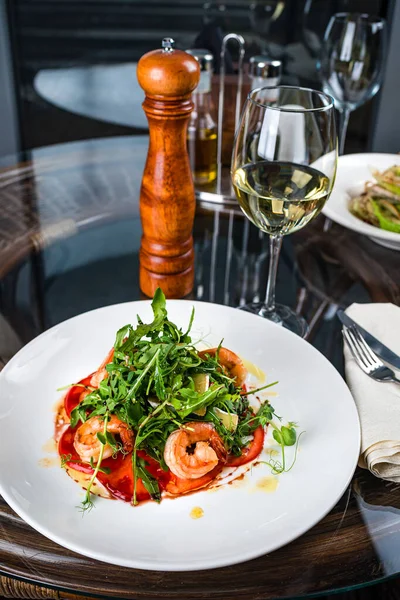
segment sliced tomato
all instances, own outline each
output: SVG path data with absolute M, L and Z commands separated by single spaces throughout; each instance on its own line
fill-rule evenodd
M 137 451 L 137 456 L 144 459 L 146 463 L 146 469 L 158 482 L 161 488 L 164 489 L 168 482 L 170 478 L 170 471 L 164 471 L 160 466 L 159 462 L 147 455 L 145 451 L 141 450 Z
M 89 464 L 82 462 L 73 444 L 76 431 L 76 428 L 73 429 L 69 426 L 64 432 L 61 437 L 59 443 L 58 449 L 60 456 L 65 457 L 70 455 L 70 459 L 65 463 L 68 467 L 84 473 L 93 473 L 93 469 Z
M 114 497 L 130 502 L 133 496 L 133 479 L 132 454 L 125 455 L 118 454 L 116 458 L 108 458 L 102 462 L 102 466 L 110 468 L 111 474 L 99 473 L 98 478 Z M 169 474 L 163 471 L 158 462 L 151 458 L 143 451 L 138 451 L 137 456 L 143 458 L 146 462 L 146 469 L 152 476 L 158 480 L 161 487 L 163 490 Z M 146 489 L 140 477 L 136 484 L 136 499 L 138 503 L 152 499 L 149 493 Z
M 131 453 L 125 457 L 120 452 L 115 459 L 110 458 L 103 460 L 101 466 L 110 469 L 110 474 L 99 472 L 97 476 L 99 480 L 110 492 L 114 497 L 119 498 L 125 501 L 131 501 L 133 492 L 133 479 Z M 73 444 L 75 435 L 77 428 L 72 429 L 70 426 L 62 436 L 59 443 L 59 455 L 70 456 L 70 459 L 65 463 L 69 468 L 84 473 L 93 474 L 94 470 L 88 463 L 81 461 L 79 456 L 75 449 Z M 147 499 L 149 496 L 145 488 L 141 489 L 139 484 L 139 492 L 140 499 Z
M 115 497 L 130 502 L 133 494 L 133 479 L 131 454 L 124 456 L 120 453 L 114 458 L 110 457 L 102 461 L 102 466 L 111 470 L 109 474 L 99 472 L 97 476 L 99 480 L 110 492 Z M 61 456 L 70 456 L 70 460 L 66 461 L 66 466 L 77 471 L 92 474 L 95 470 L 87 463 L 81 461 L 79 456 L 75 449 L 73 442 L 77 428 L 68 427 L 60 439 L 58 449 Z M 137 491 L 138 501 L 150 498 L 141 481 L 138 482 Z
M 250 442 L 249 446 L 243 449 L 241 456 L 233 456 L 229 457 L 227 462 L 227 466 L 240 466 L 252 461 L 259 456 L 263 448 L 265 434 L 264 429 L 261 425 L 255 429 L 254 434 L 253 440 Z
M 132 500 L 133 492 L 133 481 L 132 454 L 125 455 L 118 453 L 115 458 L 111 457 L 103 460 L 101 466 L 111 471 L 108 473 L 99 472 L 96 477 L 112 495 L 114 497 L 129 502 Z M 89 464 L 82 461 L 75 449 L 74 444 L 75 433 L 78 427 L 73 429 L 69 426 L 60 438 L 58 449 L 60 455 L 70 457 L 66 464 L 68 468 L 81 472 L 89 474 L 93 474 L 94 470 Z M 146 468 L 152 476 L 159 481 L 161 489 L 164 489 L 169 480 L 169 473 L 162 470 L 158 462 L 150 457 L 143 451 L 139 451 L 137 455 L 146 461 Z M 150 499 L 150 495 L 144 486 L 142 480 L 138 478 L 136 489 L 136 497 L 138 502 Z
M 102 467 L 110 468 L 110 473 L 99 472 L 97 477 L 107 490 L 115 497 L 127 502 L 132 501 L 133 491 L 133 481 L 132 458 L 131 454 L 126 455 L 118 454 L 115 459 L 111 458 L 102 461 Z M 139 502 L 151 498 L 141 481 L 138 481 L 136 494 Z
M 171 472 L 169 472 L 169 480 L 164 487 L 168 494 L 175 495 L 183 495 L 195 491 L 208 485 L 219 475 L 225 465 L 221 462 L 211 471 L 202 477 L 194 479 L 186 479 L 177 477 Z

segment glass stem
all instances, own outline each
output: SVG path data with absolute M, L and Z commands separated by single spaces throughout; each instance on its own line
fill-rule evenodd
M 349 108 L 345 108 L 339 111 L 339 154 L 340 156 L 344 154 L 344 149 L 347 130 L 350 115 L 351 111 Z
M 265 315 L 273 313 L 275 310 L 275 293 L 277 270 L 279 259 L 282 243 L 282 235 L 270 235 L 270 258 L 269 271 L 265 301 L 265 306 L 261 309 L 260 314 Z

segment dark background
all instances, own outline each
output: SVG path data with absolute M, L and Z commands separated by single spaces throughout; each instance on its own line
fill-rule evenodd
M 217 55 L 222 36 L 229 32 L 242 33 L 247 43 L 246 57 L 262 52 L 283 60 L 283 83 L 320 88 L 315 66 L 319 43 L 331 15 L 342 10 L 384 15 L 392 25 L 396 0 L 378 0 L 209 0 L 0 0 L 0 87 L 3 91 L 0 106 L 2 117 L 2 137 L 0 143 L 0 154 L 6 154 L 17 147 L 23 150 L 67 141 L 116 135 L 129 135 L 144 132 L 131 127 L 84 117 L 56 107 L 35 89 L 35 76 L 44 70 L 89 65 L 102 65 L 134 63 L 146 52 L 159 47 L 162 37 L 173 36 L 178 47 L 206 46 Z M 364 151 L 373 146 L 374 127 L 377 119 L 378 100 L 374 99 L 353 113 L 350 122 L 346 151 Z M 141 111 L 140 100 L 133 98 L 132 111 Z

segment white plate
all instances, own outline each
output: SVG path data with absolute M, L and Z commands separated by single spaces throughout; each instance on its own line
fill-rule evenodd
M 351 214 L 348 208 L 348 204 L 351 197 L 359 194 L 363 191 L 365 182 L 373 180 L 371 169 L 384 170 L 395 164 L 400 166 L 400 155 L 379 153 L 365 153 L 363 154 L 350 154 L 339 157 L 336 179 L 332 193 L 322 212 L 327 217 L 345 227 L 367 236 L 375 242 L 391 249 L 400 250 L 400 234 L 384 230 L 364 222 Z
M 215 346 L 224 337 L 224 345 L 265 370 L 269 381 L 279 380 L 279 397 L 270 398 L 278 414 L 296 422 L 305 433 L 301 438 L 297 462 L 291 471 L 280 476 L 277 490 L 271 494 L 256 487 L 260 479 L 270 475 L 270 468 L 264 465 L 256 466 L 239 487 L 227 485 L 212 492 L 204 491 L 176 499 L 164 499 L 160 505 L 149 503 L 134 508 L 124 502 L 95 498 L 96 507 L 83 517 L 77 507 L 83 495 L 78 486 L 60 467 L 44 468 L 39 463 L 46 454 L 43 447 L 53 435 L 53 407 L 60 395 L 55 388 L 78 380 L 96 369 L 113 343 L 116 329 L 140 316 L 145 320 L 151 320 L 150 301 L 135 302 L 106 307 L 80 315 L 52 328 L 29 343 L 9 362 L 0 375 L 0 492 L 12 508 L 30 525 L 52 540 L 78 553 L 121 566 L 166 571 L 203 569 L 235 564 L 270 552 L 295 539 L 316 524 L 337 502 L 350 482 L 358 459 L 360 442 L 359 420 L 351 394 L 335 368 L 313 347 L 296 335 L 257 316 L 228 307 L 199 302 L 169 300 L 167 306 L 170 318 L 182 327 L 186 327 L 193 304 L 196 308 L 194 335 L 208 335 L 207 341 Z M 194 506 L 204 509 L 204 516 L 196 521 L 189 517 Z

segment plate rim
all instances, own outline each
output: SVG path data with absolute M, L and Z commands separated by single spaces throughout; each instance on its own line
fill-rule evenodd
M 327 217 L 346 228 L 355 231 L 360 234 L 368 236 L 370 238 L 375 238 L 398 243 L 400 248 L 400 234 L 381 229 L 370 224 L 364 222 L 353 215 L 347 210 L 346 216 L 341 215 L 333 207 L 335 203 L 341 201 L 343 190 L 337 191 L 338 198 L 335 197 L 335 190 L 336 180 L 331 195 L 321 212 Z M 362 158 L 368 161 L 368 157 L 378 156 L 388 158 L 396 158 L 400 165 L 400 154 L 371 152 L 365 153 L 356 153 L 339 156 L 338 161 L 338 172 L 341 163 L 351 163 L 352 160 Z M 350 167 L 351 165 L 345 165 L 343 166 Z
M 111 556 L 101 552 L 82 550 L 79 545 L 65 540 L 62 536 L 57 535 L 31 517 L 27 511 L 10 495 L 3 485 L 0 473 L 0 494 L 13 510 L 30 526 L 42 535 L 64 548 L 83 556 L 105 563 L 127 568 L 158 572 L 191 572 L 202 571 L 236 565 L 264 556 L 290 544 L 313 528 L 331 511 L 346 491 L 354 475 L 358 462 L 361 445 L 361 427 L 358 412 L 350 390 L 345 380 L 330 361 L 314 346 L 294 333 L 268 320 L 264 320 L 268 326 L 280 329 L 289 339 L 293 336 L 301 343 L 307 343 L 312 352 L 319 354 L 347 391 L 350 402 L 348 409 L 353 412 L 353 417 L 357 426 L 351 441 L 355 448 L 349 471 L 342 488 L 328 504 L 324 511 L 318 512 L 317 516 L 298 528 L 290 539 L 283 543 L 279 541 L 275 544 L 268 545 L 268 549 L 258 546 L 256 551 L 249 551 L 235 559 L 226 558 L 207 562 L 203 559 L 189 560 L 185 566 L 159 562 L 155 568 L 148 559 L 115 559 Z M 30 346 L 36 343 L 39 338 L 43 339 L 59 327 L 78 319 L 85 315 L 101 311 L 105 309 L 114 309 L 123 305 L 147 305 L 151 304 L 151 299 L 131 301 L 99 307 L 75 315 L 51 327 L 34 338 L 19 350 L 4 367 L 0 373 L 0 393 L 4 376 L 20 353 Z M 175 299 L 169 299 L 166 303 L 181 303 L 206 306 L 206 305 L 215 306 L 233 313 L 237 311 L 237 308 L 220 304 L 197 300 Z M 261 318 L 250 313 L 246 313 L 252 318 Z M 201 565 L 197 564 L 201 561 Z

